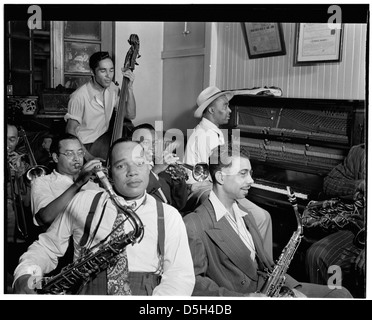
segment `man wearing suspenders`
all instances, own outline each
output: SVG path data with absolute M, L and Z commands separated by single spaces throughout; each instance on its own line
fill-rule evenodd
M 110 173 L 113 183 L 113 187 L 121 202 L 132 209 L 139 217 L 144 227 L 144 235 L 142 239 L 125 247 L 126 261 L 121 265 L 115 264 L 113 268 L 122 266 L 122 269 L 111 270 L 105 270 L 95 279 L 99 286 L 92 281 L 83 289 L 83 294 L 120 294 L 143 295 L 176 296 L 190 296 L 193 290 L 195 281 L 192 259 L 187 238 L 186 229 L 181 216 L 175 208 L 165 204 L 158 205 L 156 199 L 146 193 L 149 174 L 149 165 L 145 160 L 144 149 L 139 143 L 119 138 L 112 146 L 110 152 Z M 92 204 L 96 195 L 101 191 L 87 190 L 77 194 L 68 205 L 63 214 L 58 216 L 46 233 L 40 235 L 39 240 L 34 242 L 22 256 L 14 274 L 15 281 L 13 285 L 15 293 L 35 293 L 29 281 L 31 276 L 42 276 L 54 269 L 59 256 L 63 255 L 67 247 L 70 234 L 74 239 L 74 260 L 79 259 L 80 253 L 93 247 L 101 241 L 110 237 L 119 211 L 109 196 L 108 192 L 103 192 L 98 198 L 95 208 Z M 128 232 L 132 227 L 127 219 L 124 223 L 124 229 Z M 120 275 L 128 274 L 124 281 L 120 282 Z M 125 287 L 119 283 L 127 283 Z

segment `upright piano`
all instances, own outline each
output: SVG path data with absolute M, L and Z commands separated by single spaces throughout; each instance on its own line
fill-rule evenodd
M 295 98 L 289 98 L 273 96 L 235 95 L 230 101 L 232 112 L 227 129 L 240 129 L 240 145 L 249 152 L 253 171 L 254 184 L 249 191 L 247 198 L 269 211 L 275 220 L 277 211 L 293 217 L 289 233 L 285 236 L 288 242 L 295 223 L 295 217 L 287 196 L 286 186 L 290 186 L 296 195 L 300 214 L 309 201 L 322 199 L 322 190 L 323 178 L 329 171 L 343 160 L 352 145 L 364 142 L 365 132 L 365 100 L 357 100 L 313 99 Z M 279 219 L 284 220 L 282 215 Z

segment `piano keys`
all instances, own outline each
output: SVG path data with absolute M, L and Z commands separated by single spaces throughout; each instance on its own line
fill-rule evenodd
M 268 191 L 281 194 L 286 195 L 288 194 L 287 190 L 283 189 L 279 187 L 275 187 L 265 184 L 261 184 L 253 183 L 251 187 L 252 188 L 254 188 L 264 190 L 268 190 Z M 309 200 L 309 195 L 301 192 L 294 192 L 295 197 L 296 196 L 297 200 L 298 198 L 302 200 Z

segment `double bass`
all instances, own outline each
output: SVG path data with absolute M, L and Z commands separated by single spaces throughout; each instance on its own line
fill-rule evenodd
M 106 167 L 108 164 L 108 156 L 109 148 L 112 144 L 115 141 L 123 136 L 124 124 L 125 113 L 126 107 L 126 99 L 128 88 L 129 79 L 123 76 L 122 86 L 120 92 L 119 101 L 115 118 L 115 120 L 107 132 L 102 135 L 94 142 L 89 151 L 92 155 L 98 158 L 106 159 Z M 123 69 L 124 72 L 130 69 L 132 72 L 135 68 L 135 65 L 139 65 L 135 60 L 140 57 L 139 50 L 140 42 L 137 34 L 131 34 L 128 42 L 131 46 L 128 51 L 125 58 Z

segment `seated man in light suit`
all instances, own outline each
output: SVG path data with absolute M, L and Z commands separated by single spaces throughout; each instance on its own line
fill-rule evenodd
M 262 240 L 254 220 L 249 216 L 244 207 L 240 206 L 237 200 L 246 197 L 253 180 L 251 176 L 252 169 L 248 157 L 242 153 L 236 152 L 232 153 L 225 146 L 221 146 L 221 150 L 212 154 L 209 164 L 211 176 L 213 180 L 213 188 L 208 198 L 194 212 L 187 215 L 183 218 L 186 225 L 191 252 L 193 259 L 196 279 L 193 296 L 238 296 L 261 297 L 271 296 L 271 290 L 262 290 L 267 274 L 265 268 L 271 269 L 274 264 L 265 251 Z M 301 283 L 286 274 L 286 279 L 283 287 L 277 286 L 278 290 L 285 289 L 296 297 L 339 298 L 353 298 L 348 290 L 342 287 L 332 289 L 327 286 L 307 283 Z M 289 246 L 290 250 L 296 250 L 296 246 Z
M 229 107 L 229 101 L 233 96 L 232 91 L 222 91 L 215 87 L 208 87 L 200 93 L 197 99 L 197 103 L 198 107 L 193 116 L 202 120 L 195 128 L 192 133 L 188 138 L 184 158 L 184 163 L 194 166 L 199 162 L 203 162 L 208 163 L 208 159 L 215 148 L 225 143 L 224 135 L 219 127 L 224 124 L 228 123 L 231 111 Z M 244 206 L 247 210 L 254 218 L 264 242 L 264 247 L 271 258 L 272 256 L 272 223 L 270 213 L 247 199 L 239 199 L 240 204 Z M 191 191 L 188 202 L 182 211 L 193 211 L 208 195 L 212 188 L 212 184 L 209 180 L 201 182 L 196 182 L 192 177 L 191 171 L 187 182 L 190 186 Z

